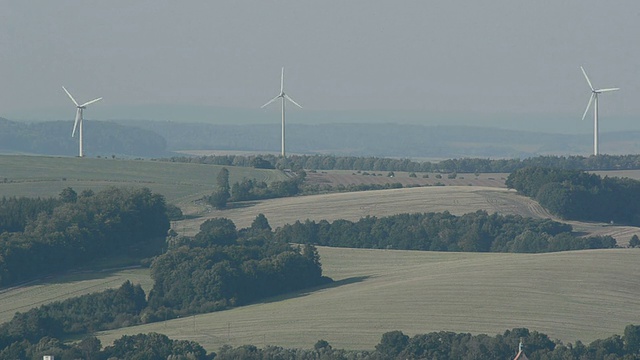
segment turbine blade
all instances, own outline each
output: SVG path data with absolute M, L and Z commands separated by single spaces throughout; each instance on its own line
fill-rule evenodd
M 79 106 L 84 107 L 91 104 L 96 102 L 102 100 L 102 97 L 95 99 L 87 102 Z
M 606 92 L 615 91 L 620 90 L 620 88 L 608 88 L 606 89 L 598 89 L 594 91 L 598 93 Z
M 275 97 L 262 106 L 260 107 L 263 108 L 275 101 L 281 96 L 279 95 Z
M 281 93 L 285 92 L 283 91 L 284 87 L 284 67 L 282 67 L 281 78 Z
M 77 102 L 69 92 L 63 85 L 62 87 L 64 91 L 65 91 L 68 96 L 76 106 L 79 106 Z
M 589 110 L 594 98 L 596 95 L 593 93 L 592 93 L 586 109 L 583 115 L 582 120 L 584 120 L 586 116 L 586 115 Z
M 580 66 L 581 69 L 585 78 L 588 83 L 588 84 L 592 91 L 594 91 L 594 89 L 591 82 L 590 81 L 586 73 L 586 72 L 582 66 Z
M 76 116 L 73 129 L 72 136 L 73 138 L 75 135 L 76 129 L 79 122 L 80 117 L 80 113 L 81 109 L 78 108 L 76 114 Z
M 291 98 L 287 95 L 285 93 L 284 98 L 285 98 L 294 104 L 301 108 L 303 107 L 297 103 Z

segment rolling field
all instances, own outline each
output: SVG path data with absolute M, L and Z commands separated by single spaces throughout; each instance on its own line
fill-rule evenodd
M 215 185 L 217 173 L 224 166 L 164 162 L 145 160 L 133 160 L 61 157 L 26 156 L 18 155 L 1 155 L 0 160 L 0 196 L 58 196 L 61 190 L 67 187 L 71 187 L 78 192 L 87 189 L 97 190 L 109 186 L 124 186 L 147 187 L 153 191 L 164 195 L 168 202 L 174 203 L 188 212 L 193 205 L 193 201 L 211 193 Z M 230 183 L 238 181 L 245 177 L 268 182 L 287 179 L 282 172 L 275 170 L 267 170 L 239 167 L 227 167 L 230 172 Z
M 621 333 L 626 325 L 640 323 L 640 314 L 633 310 L 640 307 L 640 283 L 631 275 L 640 272 L 639 249 L 625 249 L 536 254 L 485 254 L 319 248 L 325 274 L 337 281 L 333 285 L 230 310 L 100 333 L 99 337 L 105 345 L 124 335 L 152 332 L 164 333 L 172 338 L 195 340 L 211 351 L 225 344 L 238 345 L 246 344 L 309 348 L 319 339 L 325 339 L 335 348 L 358 349 L 373 349 L 385 331 L 400 330 L 409 335 L 444 330 L 462 332 L 497 334 L 515 327 L 525 327 L 547 333 L 550 337 L 573 342 L 578 339 L 587 342 Z
M 24 312 L 32 308 L 48 303 L 62 300 L 112 288 L 117 288 L 128 279 L 135 284 L 140 284 L 147 294 L 154 285 L 150 277 L 148 268 L 132 268 L 109 270 L 75 272 L 57 276 L 52 276 L 20 286 L 0 290 L 0 323 L 11 320 L 16 312 Z
M 527 217 L 556 219 L 536 202 L 513 191 L 502 188 L 471 186 L 434 186 L 430 187 L 409 188 L 317 195 L 275 199 L 243 203 L 239 206 L 224 210 L 210 209 L 206 212 L 200 211 L 202 217 L 174 222 L 171 226 L 179 233 L 185 235 L 195 235 L 199 230 L 200 224 L 206 219 L 216 217 L 225 217 L 231 219 L 240 228 L 248 227 L 258 214 L 264 214 L 273 228 L 300 220 L 330 220 L 344 219 L 355 221 L 366 215 L 382 217 L 402 213 L 425 212 L 439 212 L 448 211 L 456 216 L 484 209 L 490 213 L 515 214 Z M 640 227 L 620 226 L 601 223 L 589 223 L 568 221 L 578 232 L 594 235 L 610 235 L 615 237 L 620 245 L 625 246 L 634 233 L 640 236 Z
M 627 323 L 640 324 L 640 315 L 632 310 L 640 307 L 640 283 L 632 276 L 640 270 L 637 248 L 528 255 L 524 254 L 435 253 L 430 252 L 320 248 L 324 273 L 338 282 L 330 286 L 277 298 L 237 309 L 102 333 L 100 337 L 105 345 L 124 334 L 157 331 L 174 338 L 198 341 L 210 351 L 224 344 L 240 345 L 249 343 L 259 346 L 267 344 L 309 348 L 319 339 L 326 339 L 335 348 L 372 349 L 385 331 L 401 330 L 410 335 L 441 330 L 495 334 L 514 327 L 528 327 L 567 341 L 589 341 L 622 332 Z M 300 220 L 357 220 L 365 215 L 382 216 L 411 212 L 449 212 L 460 215 L 478 210 L 543 218 L 554 218 L 536 202 L 504 188 L 505 174 L 462 174 L 466 179 L 459 179 L 412 178 L 401 172 L 393 178 L 336 173 L 329 174 L 331 182 L 350 181 L 351 177 L 385 181 L 439 181 L 448 185 L 362 192 L 329 194 L 240 203 L 225 211 L 214 210 L 195 201 L 213 190 L 217 173 L 222 166 L 112 159 L 64 158 L 25 156 L 0 156 L 0 196 L 57 196 L 63 188 L 72 187 L 77 191 L 112 186 L 147 186 L 181 207 L 185 213 L 199 217 L 172 223 L 172 227 L 181 234 L 194 235 L 203 221 L 213 217 L 228 217 L 240 228 L 249 226 L 257 214 L 264 213 L 273 228 Z M 34 306 L 119 286 L 126 280 L 142 284 L 147 293 L 152 285 L 148 269 L 135 268 L 70 273 L 51 277 L 17 287 L 0 290 L 0 322 L 10 320 L 15 311 L 25 311 Z M 623 246 L 634 233 L 640 235 L 640 228 L 596 223 L 569 222 L 575 230 L 588 234 L 614 236 Z M 269 182 L 287 178 L 279 171 L 229 167 L 232 183 L 248 176 Z M 640 177 L 640 172 L 599 172 L 600 175 Z

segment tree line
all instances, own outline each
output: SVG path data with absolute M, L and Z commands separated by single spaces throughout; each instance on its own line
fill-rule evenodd
M 113 187 L 94 194 L 91 190 L 82 192 L 79 197 L 71 187 L 63 190 L 58 200 L 14 198 L 2 202 L 0 213 L 9 215 L 2 217 L 3 231 L 0 235 L 0 287 L 59 271 L 66 270 L 121 251 L 144 246 L 162 248 L 169 226 L 164 198 L 160 195 L 151 193 L 147 188 L 133 189 Z
M 534 253 L 585 249 L 612 248 L 617 246 L 615 239 L 609 236 L 580 238 L 574 234 L 570 225 L 544 219 L 527 218 L 516 215 L 508 215 L 488 214 L 485 210 L 454 217 L 450 212 L 402 214 L 385 217 L 366 216 L 355 222 L 343 219 L 331 222 L 324 220 L 317 222 L 309 220 L 285 225 L 276 231 L 275 238 L 284 241 L 335 247 L 387 249 L 441 251 L 496 252 Z
M 208 219 L 200 227 L 200 232 L 193 237 L 176 237 L 169 240 L 170 250 L 154 260 L 151 269 L 154 286 L 149 295 L 149 312 L 147 321 L 153 321 L 184 314 L 214 311 L 246 304 L 256 300 L 321 284 L 332 280 L 322 276 L 322 269 L 318 253 L 313 245 L 298 247 L 273 237 L 273 233 L 264 215 L 258 215 L 249 228 L 237 230 L 233 221 L 223 218 Z
M 224 218 L 206 220 L 200 227 L 200 232 L 193 237 L 171 237 L 168 242 L 169 251 L 156 257 L 151 266 L 151 274 L 154 284 L 148 297 L 140 286 L 125 282 L 120 288 L 107 290 L 44 305 L 22 313 L 17 313 L 10 322 L 0 325 L 0 349 L 25 348 L 22 343 L 35 344 L 46 338 L 61 339 L 86 335 L 98 331 L 169 319 L 183 315 L 214 311 L 246 304 L 260 299 L 330 282 L 329 278 L 323 277 L 320 258 L 314 245 L 294 246 L 273 238 L 273 233 L 266 217 L 258 215 L 249 228 L 237 230 L 233 222 Z
M 236 182 L 232 185 L 229 184 L 229 172 L 227 168 L 222 168 L 218 174 L 216 180 L 216 187 L 214 191 L 211 195 L 205 197 L 206 202 L 218 209 L 224 209 L 228 202 L 234 202 L 277 198 L 294 196 L 300 193 L 306 174 L 304 171 L 300 171 L 293 177 L 289 179 L 281 181 L 275 181 L 269 184 L 263 181 L 244 178 L 241 182 Z
M 506 185 L 529 197 L 535 199 L 544 207 L 554 214 L 566 219 L 586 221 L 597 221 L 622 223 L 632 225 L 640 225 L 640 181 L 624 178 L 615 178 L 603 177 L 581 171 L 538 167 L 530 167 L 515 171 L 507 178 Z
M 66 343 L 57 338 L 45 337 L 34 343 L 26 340 L 14 343 L 0 351 L 0 359 L 24 359 L 41 360 L 46 355 L 52 356 L 56 359 L 65 360 L 74 360 L 78 359 L 95 360 L 151 360 L 156 359 L 179 360 L 211 360 L 215 357 L 215 353 L 208 354 L 204 348 L 196 342 L 185 340 L 173 340 L 162 334 L 153 333 L 128 336 L 126 335 L 114 341 L 113 345 L 106 346 L 103 350 L 100 340 L 93 336 L 87 337 L 78 342 Z
M 384 171 L 459 173 L 509 173 L 518 169 L 535 166 L 548 167 L 571 170 L 595 171 L 600 170 L 631 170 L 640 169 L 640 155 L 616 155 L 580 156 L 541 156 L 522 159 L 496 159 L 468 158 L 450 159 L 437 162 L 419 162 L 408 159 L 399 159 L 379 157 L 336 156 L 330 155 L 290 155 L 286 158 L 282 158 L 276 155 L 212 155 L 199 157 L 179 156 L 161 160 L 165 161 L 262 168 L 290 169 L 297 171 L 302 169 L 313 170 L 341 170 Z
M 138 285 L 133 285 L 127 281 L 119 289 L 111 289 L 55 302 L 31 309 L 23 313 L 16 313 L 11 321 L 0 325 L 0 349 L 6 348 L 12 344 L 24 341 L 35 343 L 46 337 L 55 338 L 66 338 L 73 336 L 84 335 L 95 332 L 140 324 L 141 313 L 147 306 L 145 291 Z

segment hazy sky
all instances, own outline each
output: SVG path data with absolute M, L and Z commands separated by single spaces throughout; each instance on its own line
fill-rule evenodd
M 600 102 L 604 128 L 622 119 L 640 119 L 640 0 L 591 0 L 383 1 L 375 0 L 269 1 L 55 0 L 0 0 L 0 117 L 44 120 L 75 111 L 59 86 L 64 85 L 82 102 L 100 96 L 105 99 L 87 111 L 87 118 L 114 118 L 114 109 L 135 108 L 139 111 L 152 104 L 255 109 L 279 93 L 280 66 L 286 66 L 285 91 L 308 111 L 387 110 L 401 109 L 430 116 L 466 114 L 480 118 L 497 114 L 513 117 L 513 122 L 530 122 L 532 118 L 575 117 L 575 127 L 590 130 L 589 123 L 579 121 L 589 98 L 589 89 L 578 67 L 583 64 L 596 87 L 621 87 L 622 91 L 603 95 Z M 276 105 L 266 113 L 272 118 L 279 110 Z M 297 111 L 293 121 L 304 116 L 304 111 Z

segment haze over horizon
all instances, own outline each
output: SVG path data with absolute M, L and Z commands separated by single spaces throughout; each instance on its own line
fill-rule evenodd
M 220 123 L 279 123 L 279 106 L 262 110 L 258 108 L 278 93 L 280 68 L 285 65 L 285 91 L 306 109 L 291 108 L 287 121 L 297 123 L 344 122 L 387 122 L 492 126 L 542 132 L 591 133 L 593 120 L 579 121 L 591 94 L 578 66 L 584 65 L 595 87 L 621 87 L 621 91 L 603 96 L 600 105 L 601 131 L 640 130 L 640 60 L 637 37 L 640 33 L 640 1 L 624 0 L 613 3 L 588 0 L 517 2 L 505 0 L 477 3 L 438 1 L 299 1 L 190 1 L 186 3 L 117 0 L 108 2 L 69 0 L 5 1 L 0 16 L 0 117 L 16 120 L 73 120 L 74 108 L 60 87 L 64 84 L 80 102 L 101 96 L 105 99 L 86 110 L 87 120 L 134 119 L 216 122 Z

